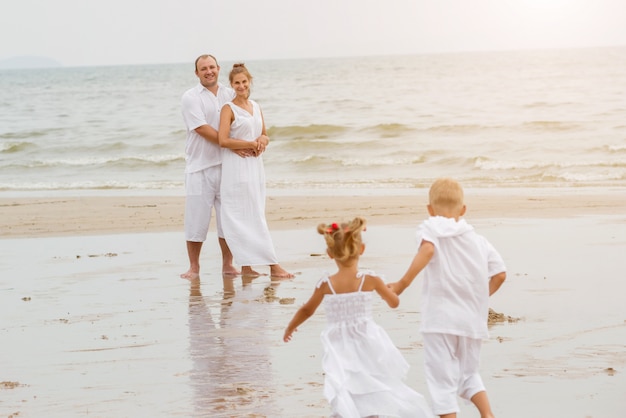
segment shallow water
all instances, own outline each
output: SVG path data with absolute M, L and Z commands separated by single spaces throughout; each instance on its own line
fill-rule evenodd
M 0 334 L 4 351 L 0 359 L 0 382 L 12 382 L 15 388 L 0 387 L 0 414 L 30 417 L 107 416 L 256 417 L 325 417 L 330 413 L 323 394 L 319 336 L 325 321 L 322 309 L 301 327 L 289 344 L 282 343 L 282 331 L 295 311 L 308 298 L 323 270 L 334 270 L 332 262 L 321 255 L 323 242 L 309 229 L 272 232 L 282 265 L 297 274 L 295 279 L 272 284 L 266 276 L 244 283 L 241 278 L 223 280 L 218 270 L 217 243 L 210 237 L 203 252 L 204 271 L 198 286 L 177 277 L 185 268 L 177 263 L 186 259 L 181 233 L 170 233 L 1 240 Z M 490 327 L 491 337 L 483 346 L 482 374 L 497 415 L 512 418 L 551 416 L 607 418 L 619 416 L 625 410 L 626 366 L 626 311 L 623 304 L 624 285 L 620 273 L 626 269 L 622 254 L 626 241 L 626 220 L 623 216 L 607 217 L 590 216 L 563 220 L 519 219 L 481 219 L 473 224 L 502 252 L 508 267 L 508 281 L 492 299 L 491 308 L 521 320 Z M 411 364 L 409 384 L 428 398 L 422 371 L 418 280 L 402 297 L 399 309 L 389 310 L 381 300 L 374 304 L 375 320 L 385 328 Z M 370 226 L 366 234 L 367 248 L 360 267 L 377 271 L 391 281 L 402 275 L 415 251 L 414 228 Z M 477 416 L 470 406 L 461 405 L 463 416 Z M 280 304 L 280 298 L 295 298 L 294 303 Z

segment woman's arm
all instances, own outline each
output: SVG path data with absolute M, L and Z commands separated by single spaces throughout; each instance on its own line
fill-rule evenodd
M 235 118 L 232 110 L 229 105 L 225 104 L 222 108 L 220 115 L 220 123 L 218 133 L 218 142 L 221 147 L 233 150 L 242 150 L 247 149 L 256 150 L 258 147 L 258 141 L 246 141 L 230 137 L 230 127 Z
M 261 135 L 257 139 L 258 144 L 259 144 L 257 148 L 257 154 L 260 154 L 265 151 L 266 148 L 269 143 L 269 137 L 268 137 L 266 132 L 266 128 L 262 111 L 260 111 L 261 113 L 262 127 L 262 131 Z

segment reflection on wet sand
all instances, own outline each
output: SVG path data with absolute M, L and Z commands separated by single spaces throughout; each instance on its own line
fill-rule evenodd
M 223 281 L 223 291 L 218 298 L 202 296 L 200 280 L 193 280 L 190 285 L 189 304 L 190 354 L 193 366 L 190 377 L 194 392 L 194 417 L 256 417 L 277 416 L 272 400 L 275 396 L 269 353 L 269 345 L 265 329 L 270 313 L 270 305 L 263 301 L 265 290 L 251 286 L 251 280 L 224 276 Z M 242 287 L 236 291 L 234 283 L 241 279 Z

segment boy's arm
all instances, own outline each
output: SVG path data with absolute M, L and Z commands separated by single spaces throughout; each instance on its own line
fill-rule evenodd
M 399 296 L 412 282 L 418 274 L 419 274 L 432 258 L 434 254 L 434 246 L 431 242 L 423 240 L 417 253 L 407 271 L 399 281 L 390 284 L 387 286 Z
M 299 308 L 285 330 L 283 338 L 284 343 L 290 341 L 292 336 L 293 332 L 297 331 L 297 327 L 304 322 L 314 314 L 317 308 L 321 303 L 326 292 L 322 288 L 327 287 L 327 285 L 323 285 L 315 289 L 313 294 L 307 302 Z
M 501 272 L 491 277 L 490 281 L 489 282 L 489 293 L 490 297 L 492 295 L 499 289 L 506 279 L 506 272 Z

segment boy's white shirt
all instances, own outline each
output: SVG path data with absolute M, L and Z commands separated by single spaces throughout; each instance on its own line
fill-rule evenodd
M 439 333 L 456 335 L 479 339 L 488 338 L 489 283 L 490 277 L 506 270 L 503 259 L 487 239 L 475 232 L 473 227 L 463 219 L 457 220 L 439 216 L 433 216 L 424 221 L 418 228 L 417 233 L 418 246 L 424 240 L 432 243 L 435 248 L 434 255 L 423 271 L 422 300 L 422 318 L 420 330 L 424 333 Z

